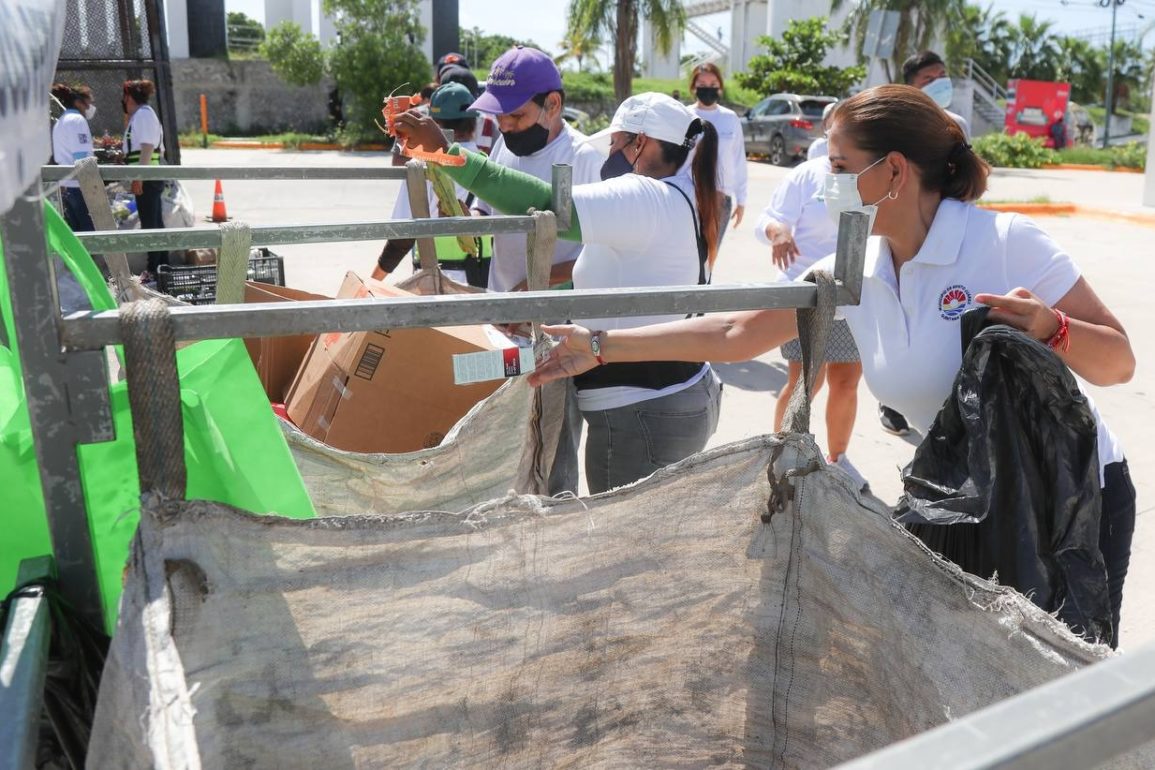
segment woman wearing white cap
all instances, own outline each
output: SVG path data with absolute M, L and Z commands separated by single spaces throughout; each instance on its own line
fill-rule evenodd
M 865 378 L 873 393 L 902 411 L 920 430 L 929 427 L 949 394 L 962 361 L 960 318 L 966 307 L 990 305 L 992 322 L 1007 324 L 1048 345 L 1075 374 L 1097 386 L 1126 383 L 1134 374 L 1135 356 L 1122 325 L 1098 297 L 1068 255 L 1033 222 L 1016 214 L 997 214 L 972 205 L 986 189 L 989 166 L 972 152 L 960 128 L 928 95 L 906 85 L 886 85 L 864 91 L 840 104 L 832 119 L 829 142 L 832 173 L 825 182 L 825 205 L 834 211 L 857 210 L 870 214 L 874 237 L 868 240 L 860 305 L 841 308 L 861 352 Z M 708 315 L 647 328 L 619 329 L 598 335 L 578 326 L 545 327 L 565 339 L 529 379 L 535 384 L 596 369 L 603 362 L 667 360 L 745 361 L 798 335 L 793 311 L 765 310 Z M 1116 635 L 1135 519 L 1135 493 L 1122 447 L 1091 404 L 1097 424 L 1100 477 L 1083 483 L 1099 483 L 1102 514 L 1098 533 Z M 815 269 L 833 270 L 833 256 L 817 262 Z
M 589 139 L 606 147 L 609 155 L 602 168 L 602 182 L 573 187 L 570 228 L 558 236 L 585 244 L 572 270 L 575 289 L 706 284 L 715 255 L 720 226 L 717 199 L 717 136 L 711 124 L 696 117 L 688 108 L 665 94 L 647 93 L 628 98 L 618 109 L 609 128 Z M 586 451 L 586 479 L 592 494 L 627 484 L 702 450 L 717 426 L 721 386 L 704 357 L 694 362 L 665 361 L 606 365 L 575 378 L 580 409 L 589 427 Z M 486 157 L 452 147 L 449 153 L 467 155 L 466 166 L 445 169 L 457 182 L 506 214 L 551 208 L 551 190 L 547 182 L 486 161 Z M 411 112 L 397 118 L 399 129 L 425 148 L 445 146 L 442 135 L 429 119 Z M 594 346 L 607 331 L 672 320 L 675 316 L 585 319 L 580 322 L 593 329 Z M 693 149 L 693 164 L 686 163 Z

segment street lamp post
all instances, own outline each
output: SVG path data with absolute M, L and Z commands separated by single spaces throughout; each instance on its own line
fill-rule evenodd
M 1110 5 L 1112 12 L 1112 16 L 1109 49 L 1105 122 L 1102 148 L 1106 149 L 1109 145 L 1111 121 L 1114 105 L 1114 75 L 1116 19 L 1118 7 L 1122 5 L 1125 0 L 1099 0 L 1100 7 L 1106 7 Z

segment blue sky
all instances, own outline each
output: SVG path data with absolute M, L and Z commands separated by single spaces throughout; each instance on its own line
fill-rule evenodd
M 518 38 L 532 39 L 547 48 L 556 47 L 564 31 L 567 0 L 535 0 L 533 13 L 525 13 L 526 0 L 460 0 L 460 20 L 463 27 L 478 27 L 487 32 L 500 32 Z M 993 4 L 1013 19 L 1020 13 L 1036 14 L 1039 18 L 1052 20 L 1058 32 L 1075 34 L 1098 31 L 1105 33 L 1110 24 L 1111 10 L 1099 7 L 1099 0 L 998 0 Z M 1143 28 L 1155 25 L 1155 0 L 1126 0 L 1117 13 L 1119 27 Z M 241 11 L 261 21 L 264 15 L 264 0 L 225 0 L 228 10 Z M 726 15 L 703 17 L 697 21 L 707 29 L 722 28 L 725 39 L 729 37 L 729 23 Z M 684 50 L 695 51 L 701 49 L 701 44 L 691 38 L 684 46 Z M 825 0 L 814 0 L 815 14 L 822 13 L 827 6 Z M 1147 36 L 1147 46 L 1155 44 L 1155 28 Z

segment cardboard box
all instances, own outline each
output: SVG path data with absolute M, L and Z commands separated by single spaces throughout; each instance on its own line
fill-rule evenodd
M 331 446 L 348 451 L 402 453 L 438 445 L 452 426 L 480 400 L 495 392 L 501 381 L 461 386 L 454 385 L 452 355 L 499 348 L 482 325 L 434 329 L 402 329 L 321 335 L 313 342 L 285 401 L 289 416 L 303 431 Z M 407 292 L 371 280 L 366 281 L 350 273 L 338 294 L 339 298 L 412 296 Z
M 245 339 L 245 344 L 268 398 L 274 403 L 284 403 L 289 389 L 314 339 L 314 335 L 300 335 L 296 336 L 255 338 Z M 287 287 L 282 287 L 261 283 L 245 282 L 245 303 L 322 300 L 331 298 Z

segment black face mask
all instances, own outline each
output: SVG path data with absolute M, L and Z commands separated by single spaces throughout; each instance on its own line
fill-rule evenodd
M 718 102 L 720 94 L 720 89 L 716 87 L 699 87 L 695 89 L 695 94 L 698 101 L 707 106 L 711 106 Z
M 521 131 L 511 132 L 501 132 L 506 147 L 516 156 L 521 157 L 532 155 L 540 151 L 547 145 L 549 137 L 549 130 L 538 122 L 530 127 Z
M 611 154 L 603 164 L 600 170 L 600 176 L 603 181 L 621 176 L 634 171 L 636 162 L 632 163 L 625 157 L 625 147 Z

